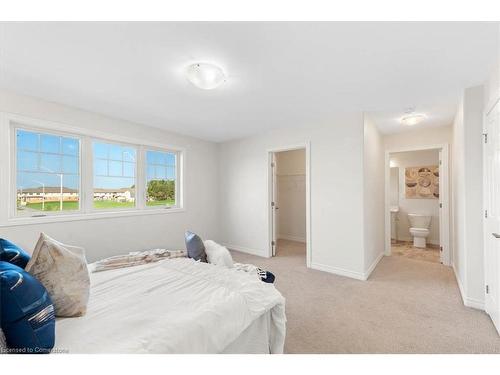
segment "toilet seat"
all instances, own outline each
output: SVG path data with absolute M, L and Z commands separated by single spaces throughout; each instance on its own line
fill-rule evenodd
M 410 228 L 409 230 L 411 234 L 423 236 L 427 236 L 429 233 L 429 229 L 423 228 Z

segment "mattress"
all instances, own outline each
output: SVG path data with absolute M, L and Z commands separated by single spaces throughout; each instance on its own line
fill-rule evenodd
M 269 311 L 257 319 L 238 336 L 236 340 L 227 346 L 222 352 L 222 354 L 270 354 L 270 323 L 271 315 Z
M 144 265 L 106 271 L 91 274 L 91 294 L 86 315 L 78 318 L 57 318 L 55 352 L 84 353 L 282 353 L 286 331 L 285 300 L 272 284 L 263 283 L 254 276 L 244 272 L 193 261 L 187 258 L 178 258 Z

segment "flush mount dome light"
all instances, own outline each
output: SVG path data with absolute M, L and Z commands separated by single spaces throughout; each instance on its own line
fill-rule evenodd
M 421 122 L 426 118 L 426 116 L 422 114 L 409 113 L 404 116 L 400 119 L 401 124 L 411 126 L 416 125 Z
M 198 88 L 208 90 L 217 88 L 221 84 L 225 81 L 226 77 L 223 71 L 219 66 L 209 63 L 200 63 L 202 62 L 189 65 L 186 70 L 186 74 L 189 81 Z

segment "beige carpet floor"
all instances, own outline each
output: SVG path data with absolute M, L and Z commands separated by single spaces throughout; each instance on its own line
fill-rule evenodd
M 277 277 L 276 286 L 286 298 L 287 324 L 285 353 L 500 353 L 500 339 L 487 315 L 483 312 L 463 305 L 452 269 L 443 265 L 399 256 L 384 257 L 366 282 L 305 268 L 305 249 L 303 244 L 289 241 L 280 241 L 276 257 L 268 259 L 232 251 L 233 259 L 238 262 L 252 263 L 272 271 Z

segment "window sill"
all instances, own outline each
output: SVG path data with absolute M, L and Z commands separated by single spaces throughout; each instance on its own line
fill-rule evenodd
M 113 218 L 139 216 L 156 215 L 186 212 L 185 208 L 157 208 L 153 209 L 149 208 L 147 209 L 140 209 L 117 211 L 94 212 L 90 213 L 65 214 L 39 217 L 24 217 L 12 218 L 3 223 L 0 223 L 0 227 L 9 227 L 27 225 L 36 225 L 48 223 L 65 222 L 75 221 L 94 220 Z

